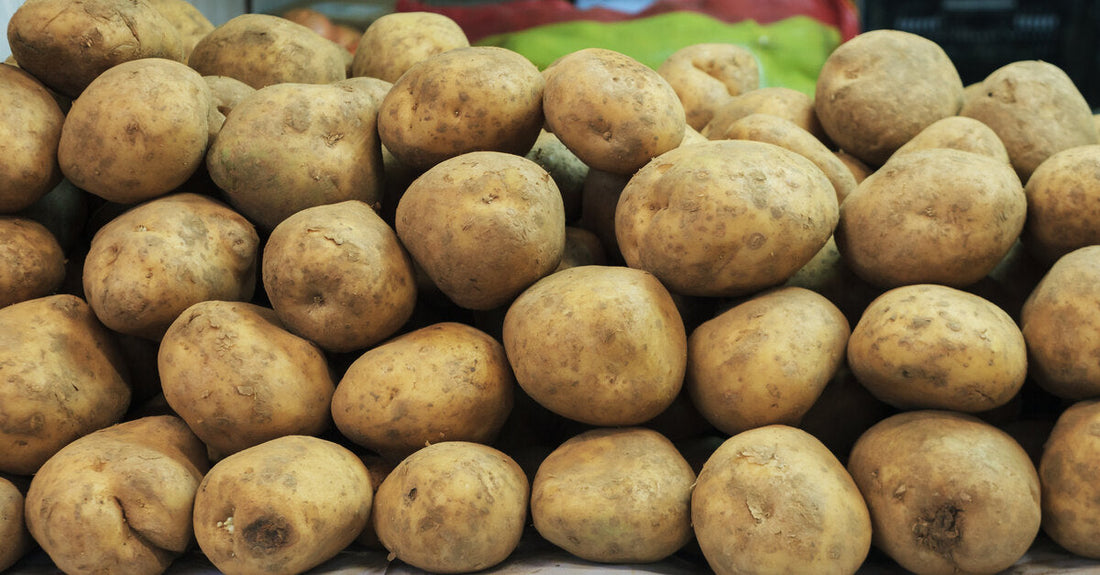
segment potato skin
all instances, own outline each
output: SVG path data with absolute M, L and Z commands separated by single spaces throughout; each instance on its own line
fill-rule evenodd
M 678 49 L 659 65 L 657 71 L 673 87 L 685 110 L 687 125 L 696 130 L 702 130 L 712 118 L 716 109 L 731 98 L 760 87 L 760 72 L 758 63 L 752 52 L 740 45 L 729 43 L 698 43 Z
M 13 213 L 27 208 L 61 182 L 62 176 L 57 157 L 57 149 L 65 116 L 55 99 L 41 82 L 22 69 L 12 66 L 0 66 L 0 133 L 0 154 L 5 160 L 0 166 L 0 214 Z
M 442 14 L 431 12 L 396 12 L 382 15 L 370 24 L 361 37 L 351 65 L 351 77 L 369 76 L 393 83 L 414 64 L 451 49 L 469 47 L 469 41 L 461 27 L 452 19 Z
M 728 130 L 730 125 L 751 114 L 765 114 L 789 120 L 799 127 L 809 132 L 824 143 L 828 139 L 816 115 L 813 98 L 805 93 L 789 88 L 777 86 L 771 86 L 743 92 L 717 108 L 708 124 L 699 130 L 707 139 L 723 139 L 722 133 Z
M 1059 416 L 1044 445 L 1039 466 L 1039 471 L 1042 488 L 1042 530 L 1063 548 L 1074 554 L 1100 560 L 1100 524 L 1097 519 L 1100 490 L 1095 480 L 1098 472 L 1096 463 L 1100 454 L 1100 448 L 1095 431 L 1100 423 L 1100 400 L 1085 400 L 1073 404 Z
M 182 62 L 186 62 L 198 41 L 214 30 L 215 26 L 203 13 L 190 2 L 186 0 L 149 0 L 150 4 L 168 20 L 176 29 L 180 35 L 182 50 Z
M 906 569 L 920 574 L 997 573 L 1012 566 L 1028 549 L 1040 529 L 1040 487 L 1038 475 L 1028 455 L 1012 437 L 993 426 L 967 414 L 921 409 L 891 416 L 868 429 L 854 445 L 847 468 L 864 496 L 871 514 L 874 544 Z
M 15 303 L 51 295 L 61 287 L 65 277 L 65 256 L 58 241 L 46 227 L 31 219 L 0 216 L 0 308 Z
M 25 504 L 25 496 L 14 483 L 0 475 L 0 540 L 5 541 L 5 545 L 0 550 L 0 571 L 6 570 L 22 558 L 32 547 L 33 541 L 26 527 L 24 516 Z
M 933 148 L 949 148 L 981 154 L 1006 162 L 1010 162 L 1008 152 L 1000 138 L 988 125 L 967 116 L 949 116 L 931 123 L 895 151 L 891 158 L 909 152 Z
M 225 575 L 290 575 L 306 571 L 331 558 L 354 541 L 370 519 L 373 496 L 370 475 L 362 461 L 352 452 L 336 443 L 312 436 L 288 435 L 265 442 L 234 454 L 216 463 L 204 477 L 196 493 L 193 517 L 196 540 L 202 552 Z
M 154 575 L 164 572 L 173 560 L 185 552 L 193 540 L 192 510 L 196 489 L 209 467 L 202 444 L 179 417 L 164 415 L 131 420 L 97 431 L 73 441 L 48 460 L 34 476 L 27 494 L 27 524 L 34 538 L 65 573 L 88 574 L 119 572 Z
M 804 431 L 783 425 L 770 425 L 739 433 L 724 441 L 707 459 L 700 472 L 692 496 L 691 513 L 695 534 L 706 561 L 717 575 L 744 573 L 855 573 L 868 554 L 871 544 L 871 520 L 856 485 L 835 456 L 819 441 Z
M 131 395 L 128 370 L 113 334 L 103 327 L 84 301 L 73 295 L 54 295 L 18 303 L 0 309 L 0 365 L 4 366 L 6 381 L 0 392 L 0 471 L 23 475 L 33 474 L 50 456 L 75 439 L 119 421 L 129 406 Z
M 1067 149 L 1053 154 L 1038 166 L 1026 183 L 1025 192 L 1028 203 L 1028 213 L 1021 239 L 1025 247 L 1041 261 L 1050 264 L 1062 256 L 1078 248 L 1100 244 L 1100 231 L 1094 223 L 1100 219 L 1100 145 L 1086 145 Z

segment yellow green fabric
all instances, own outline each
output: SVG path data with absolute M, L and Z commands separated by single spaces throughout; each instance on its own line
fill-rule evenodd
M 484 38 L 476 44 L 501 46 L 523 54 L 542 70 L 559 57 L 583 48 L 605 48 L 628 55 L 655 69 L 676 50 L 691 44 L 716 42 L 738 44 L 753 52 L 760 66 L 762 86 L 780 86 L 799 90 L 812 96 L 817 76 L 826 58 L 841 41 L 839 30 L 807 16 L 795 16 L 768 24 L 760 24 L 752 20 L 730 23 L 699 13 L 684 11 L 614 22 L 574 21 L 543 25 L 521 31 Z

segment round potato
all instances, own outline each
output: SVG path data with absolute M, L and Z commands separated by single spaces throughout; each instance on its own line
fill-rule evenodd
M 253 93 L 255 89 L 241 81 L 227 76 L 203 76 L 210 89 L 212 100 L 209 123 L 209 142 L 211 145 L 224 124 L 226 117 L 232 109 L 249 95 Z
M 464 31 L 454 20 L 442 14 L 431 12 L 396 12 L 383 15 L 373 21 L 362 34 L 351 67 L 351 76 L 367 76 L 381 79 L 393 83 L 414 64 L 451 49 L 469 47 L 470 43 Z
M 685 110 L 687 124 L 695 130 L 702 130 L 712 118 L 716 110 L 731 98 L 746 92 L 760 88 L 760 72 L 759 65 L 753 53 L 745 47 L 730 43 L 700 43 L 686 46 L 675 51 L 658 66 L 657 71 L 673 87 Z
M 163 59 L 141 59 L 122 63 L 106 71 L 90 83 L 79 98 L 74 101 L 63 126 L 57 153 L 62 173 L 77 187 L 115 203 L 135 203 L 166 194 L 186 182 L 203 163 L 209 141 L 209 121 L 212 103 L 211 89 L 198 73 L 182 63 Z
M 187 308 L 169 328 L 160 343 L 157 361 L 164 397 L 168 404 L 191 428 L 206 445 L 212 459 L 217 460 L 268 440 L 287 435 L 318 435 L 328 429 L 331 423 L 329 407 L 335 387 L 325 355 L 314 344 L 286 331 L 272 310 L 248 302 L 211 301 L 198 302 Z
M 659 73 L 627 55 L 603 48 L 584 48 L 561 57 L 543 72 L 546 80 L 543 106 L 547 126 L 575 155 L 592 168 L 620 174 L 632 174 L 653 158 L 679 145 L 683 138 L 686 124 L 684 109 L 674 89 Z
M 412 263 L 393 229 L 367 204 L 355 200 L 303 209 L 275 226 L 265 245 L 262 258 L 262 279 L 270 304 L 289 331 L 312 341 L 327 351 L 346 352 L 366 348 L 394 334 L 412 315 L 417 296 L 415 274 Z
M 54 235 L 44 226 L 33 220 L 20 217 L 0 216 L 0 308 L 15 303 L 50 295 L 61 287 L 66 275 L 66 259 L 61 247 Z
M 554 270 L 561 260 L 565 242 L 565 214 L 561 195 L 549 174 L 537 164 L 523 157 L 501 152 L 483 151 L 464 154 L 438 164 L 416 179 L 403 194 L 397 207 L 395 228 L 398 236 L 422 269 L 449 299 L 465 309 L 486 310 L 506 305 L 528 286 Z
M 979 296 L 942 285 L 923 284 L 898 287 L 886 292 L 870 304 L 852 332 L 848 345 L 848 364 L 858 380 L 882 401 L 901 409 L 940 409 L 974 413 L 989 410 L 1006 405 L 1021 388 L 1027 375 L 1027 351 L 1022 333 L 1008 313 Z
M 164 196 L 139 205 L 113 219 L 97 231 L 91 242 L 83 267 L 83 288 L 89 304 L 103 323 L 116 332 L 158 340 L 180 313 L 192 304 L 208 300 L 246 301 L 252 298 L 257 278 L 259 236 L 255 229 L 245 218 L 218 201 L 200 195 L 183 193 Z M 116 261 L 127 261 L 128 265 L 115 265 Z
M 5 545 L 0 550 L 0 571 L 5 571 L 23 557 L 32 547 L 33 541 L 25 524 L 25 498 L 23 492 L 13 483 L 0 475 L 0 540 L 5 541 Z
M 41 82 L 21 68 L 0 65 L 0 110 L 5 110 L 0 119 L 0 156 L 5 160 L 0 166 L 0 214 L 13 213 L 27 208 L 50 191 L 61 182 L 62 176 L 57 157 L 57 149 L 65 116 L 55 99 Z
M 655 431 L 643 428 L 611 428 L 587 431 L 571 438 L 553 450 L 540 464 L 531 486 L 531 518 L 536 529 L 543 538 L 574 555 L 587 560 L 610 563 L 642 563 L 662 560 L 682 548 L 692 537 L 690 510 L 691 491 L 697 475 L 669 439 Z
M 13 304 L 0 309 L 0 362 L 6 379 L 0 393 L 0 472 L 27 475 L 33 474 L 46 460 L 61 448 L 79 437 L 118 422 L 130 406 L 129 370 L 123 359 L 115 335 L 103 327 L 84 301 L 72 295 L 54 295 Z
M 379 538 L 391 556 L 417 568 L 436 573 L 468 573 L 483 570 L 501 563 L 518 545 L 526 523 L 530 484 L 519 465 L 506 454 L 488 446 L 463 441 L 446 441 L 422 448 L 399 463 L 380 485 L 375 496 L 374 525 Z
M 474 151 L 495 151 L 523 156 L 531 149 L 543 125 L 543 93 L 545 82 L 537 67 L 519 53 L 489 45 L 448 50 L 415 64 L 396 80 L 383 101 L 378 113 L 378 130 L 383 144 L 402 164 L 425 170 L 447 159 Z
M 1042 262 L 1051 264 L 1062 256 L 1078 248 L 1100 244 L 1100 228 L 1094 224 L 1100 217 L 1100 145 L 1084 145 L 1056 152 L 1039 165 L 1028 180 L 1024 190 L 1027 200 L 1027 217 L 1021 237 L 1024 246 Z
M 1054 64 L 1036 60 L 1012 62 L 994 71 L 981 84 L 981 91 L 974 97 L 968 99 L 958 114 L 976 119 L 989 126 L 1001 139 L 1021 180 L 1026 183 L 1035 169 L 1052 154 L 1068 148 L 1098 143 L 1098 134 L 1092 119 L 1091 107 L 1066 73 Z
M 850 169 L 858 184 L 868 177 L 874 170 L 861 160 L 842 150 L 836 152 L 837 157 Z
M 232 18 L 208 33 L 196 43 L 187 60 L 188 65 L 204 76 L 228 76 L 241 81 L 256 89 L 279 83 L 325 84 L 345 79 L 347 51 L 337 44 L 321 36 L 306 26 L 275 15 L 259 13 L 246 13 Z
M 748 573 L 774 574 L 791 573 L 851 574 L 856 572 L 867 556 L 871 546 L 871 520 L 856 485 L 845 469 L 820 441 L 802 430 L 782 425 L 770 425 L 737 434 L 724 441 L 707 459 L 700 472 L 691 498 L 691 516 L 695 534 L 706 561 L 717 575 Z
M 508 309 L 503 322 L 503 344 L 519 385 L 537 403 L 564 417 L 592 425 L 625 426 L 640 424 L 663 412 L 673 402 L 681 390 L 686 364 L 686 337 L 684 325 L 671 295 L 652 274 L 641 270 L 615 266 L 582 266 L 555 272 L 524 291 Z
M 839 147 L 872 166 L 882 165 L 897 149 L 933 122 L 958 113 L 963 103 L 963 84 L 953 62 L 938 44 L 919 35 L 898 30 L 869 30 L 839 45 L 827 58 L 819 73 L 815 95 L 815 110 L 825 132 Z
M 193 540 L 192 512 L 196 489 L 209 467 L 202 444 L 179 417 L 164 415 L 131 420 L 91 433 L 68 444 L 48 460 L 36 473 L 28 489 L 26 520 L 30 532 L 57 567 L 66 573 L 85 574 L 112 572 L 158 575 L 189 548 Z
M 336 443 L 311 436 L 289 435 L 270 440 L 236 453 L 216 463 L 204 477 L 195 494 L 193 520 L 196 540 L 203 553 L 221 573 L 228 575 L 292 575 L 304 572 L 330 559 L 354 541 L 370 519 L 373 499 L 370 475 L 362 461 L 352 452 Z
M 555 271 L 559 271 L 571 267 L 577 267 L 585 265 L 607 265 L 607 258 L 601 241 L 595 233 L 582 228 L 567 226 L 565 247 L 562 259 Z
M 171 22 L 146 0 L 25 0 L 16 10 L 8 22 L 7 33 L 12 55 L 21 68 L 32 74 L 50 88 L 70 98 L 75 98 L 96 78 L 106 70 L 127 61 L 148 58 L 161 58 L 183 62 L 183 45 L 179 32 Z
M 214 30 L 215 26 L 200 10 L 187 0 L 148 0 L 150 4 L 168 20 L 177 30 L 181 39 L 182 53 L 182 61 L 186 62 L 198 41 Z
M 693 331 L 688 341 L 688 361 L 685 385 L 695 407 L 717 429 L 731 435 L 753 428 L 771 424 L 797 425 L 842 365 L 850 331 L 848 321 L 837 307 L 819 294 L 799 287 L 781 287 L 754 297 L 703 323 Z
M 840 253 L 855 273 L 870 283 L 886 288 L 919 283 L 939 283 L 955 287 L 971 286 L 987 275 L 1010 250 L 1019 237 L 1025 221 L 1027 205 L 1023 187 L 1011 166 L 988 156 L 947 148 L 936 148 L 903 154 L 893 159 L 862 182 L 843 202 L 835 235 Z
M 1042 530 L 1064 549 L 1074 554 L 1100 560 L 1100 524 L 1096 519 L 1100 511 L 1100 487 L 1095 480 L 1097 476 L 1097 462 L 1100 457 L 1100 439 L 1094 431 L 1100 426 L 1100 400 L 1088 400 L 1075 403 L 1059 416 L 1044 445 L 1039 466 L 1040 481 L 1042 486 Z
M 1100 396 L 1100 365 L 1092 359 L 1100 352 L 1100 246 L 1086 246 L 1073 251 L 1063 256 L 1052 265 L 1026 300 L 1021 310 L 1020 325 L 1027 345 L 1030 374 L 1039 386 L 1058 397 L 1071 400 L 1078 400 Z
M 766 114 L 787 119 L 824 142 L 827 138 L 816 115 L 813 98 L 805 93 L 789 88 L 777 86 L 770 86 L 747 91 L 734 97 L 716 109 L 710 122 L 700 130 L 702 135 L 710 139 L 724 139 L 724 136 L 713 136 L 725 132 L 731 124 L 751 114 Z
M 953 412 L 922 410 L 894 415 L 874 425 L 859 438 L 849 457 L 848 470 L 859 487 L 872 517 L 873 544 L 908 570 L 918 574 L 998 573 L 1012 566 L 1030 547 L 1040 528 L 1040 483 L 1036 470 L 1024 449 L 1008 434 L 970 415 Z
M 332 416 L 337 427 L 345 437 L 393 461 L 399 461 L 427 444 L 445 441 L 466 441 L 487 444 L 495 440 L 512 409 L 515 381 L 502 345 L 487 334 L 468 325 L 452 322 L 443 322 L 412 331 L 370 349 L 353 362 L 339 382 L 331 403 Z
M 744 295 L 784 282 L 825 246 L 837 223 L 838 213 L 836 194 L 826 175 L 807 158 L 770 143 L 740 140 L 720 140 L 678 148 L 661 155 L 633 176 L 621 193 L 615 213 L 615 231 L 619 248 L 627 264 L 653 273 L 672 291 L 683 295 L 715 297 Z
M 631 178 L 627 175 L 615 174 L 600 170 L 590 169 L 585 178 L 581 193 L 581 219 L 578 226 L 592 232 L 599 238 L 611 263 L 618 264 L 622 263 L 622 258 L 615 232 L 615 214 L 620 195 Z
M 1008 152 L 1000 138 L 989 126 L 975 119 L 964 116 L 949 116 L 931 123 L 895 151 L 891 158 L 909 152 L 933 148 L 950 148 L 985 155 L 1006 162 L 1010 162 Z

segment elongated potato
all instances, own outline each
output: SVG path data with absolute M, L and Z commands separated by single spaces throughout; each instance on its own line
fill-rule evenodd
M 1100 511 L 1100 489 L 1095 480 L 1097 462 L 1100 455 L 1100 442 L 1095 431 L 1100 423 L 1100 400 L 1086 400 L 1075 403 L 1060 415 L 1043 448 L 1039 466 L 1042 489 L 1042 530 L 1063 547 L 1074 554 L 1100 560 L 1100 523 L 1095 519 Z
M 25 498 L 23 492 L 11 481 L 0 475 L 0 539 L 6 543 L 0 550 L 0 571 L 6 570 L 22 558 L 32 547 L 33 541 L 27 528 L 24 517 L 25 505 Z
M 26 208 L 45 195 L 61 182 L 62 173 L 56 156 L 65 116 L 55 99 L 40 81 L 25 71 L 13 66 L 1 66 L 0 71 L 0 108 L 5 112 L 0 118 L 0 154 L 5 160 L 0 166 L 0 213 L 13 213 Z

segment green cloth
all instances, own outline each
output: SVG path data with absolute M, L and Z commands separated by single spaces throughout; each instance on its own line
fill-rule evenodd
M 701 43 L 729 43 L 741 45 L 754 53 L 760 66 L 761 86 L 781 86 L 798 90 L 813 96 L 817 76 L 826 58 L 840 43 L 840 31 L 808 16 L 796 16 L 765 25 L 750 20 L 728 23 L 697 12 L 681 11 L 615 22 L 575 21 L 543 25 L 517 32 L 497 35 L 482 39 L 476 44 L 501 46 L 522 54 L 542 69 L 563 55 L 585 48 L 605 48 L 625 54 L 655 69 L 676 50 L 689 45 Z

